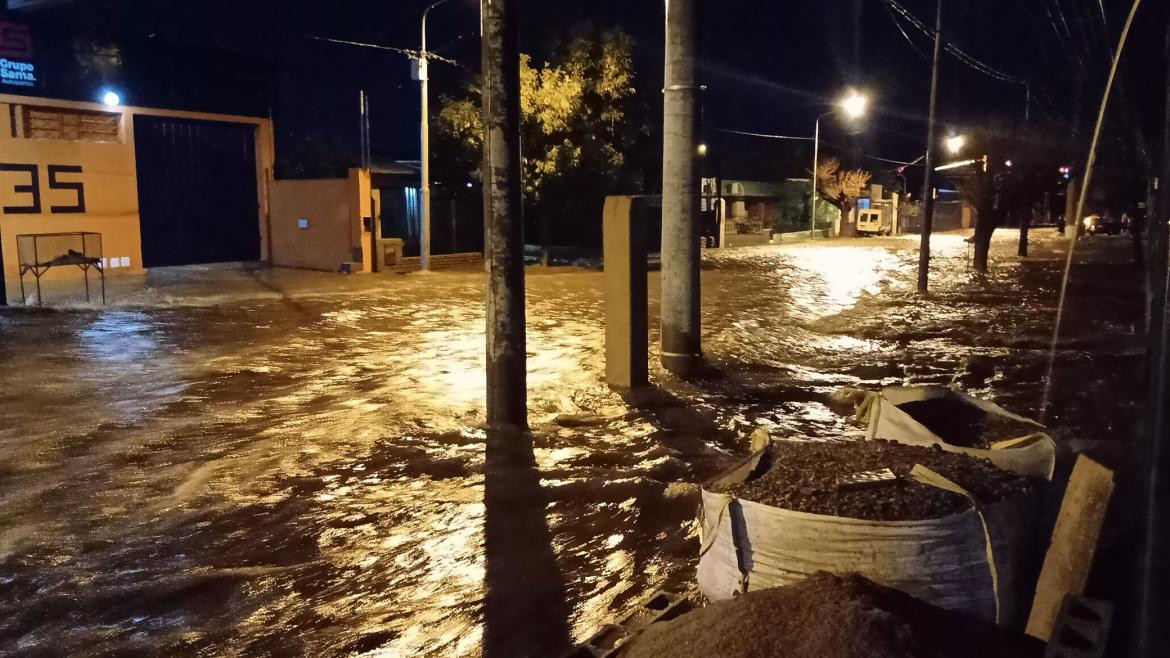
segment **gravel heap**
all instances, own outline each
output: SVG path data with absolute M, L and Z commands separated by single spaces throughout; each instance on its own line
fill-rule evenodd
M 938 518 L 970 509 L 971 502 L 962 495 L 918 482 L 907 477 L 915 464 L 922 464 L 963 487 L 984 505 L 1029 493 L 1042 485 L 1042 481 L 999 469 L 986 459 L 945 451 L 937 446 L 913 446 L 882 440 L 867 441 L 825 443 L 778 441 L 772 444 L 770 469 L 761 476 L 740 484 L 709 487 L 713 491 L 764 504 L 797 511 L 877 521 L 921 520 Z M 899 478 L 896 482 L 862 489 L 839 490 L 837 484 L 839 476 L 890 468 Z
M 620 658 L 959 658 L 1020 658 L 1043 655 L 1043 642 L 1009 632 L 963 613 L 942 610 L 894 589 L 882 587 L 857 574 L 835 575 L 820 571 L 804 581 L 792 585 L 756 591 L 695 610 L 670 621 L 652 624 L 619 653 Z
M 1034 425 L 987 412 L 958 398 L 948 396 L 904 403 L 897 407 L 907 413 L 937 436 L 953 446 L 986 449 L 996 442 L 1032 434 L 1039 430 Z

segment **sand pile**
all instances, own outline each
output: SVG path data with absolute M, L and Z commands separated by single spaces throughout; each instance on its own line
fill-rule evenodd
M 961 447 L 987 449 L 995 442 L 1024 436 L 1040 431 L 1037 426 L 995 414 L 990 414 L 975 406 L 953 397 L 941 397 L 904 403 L 897 407 L 911 416 L 937 436 L 949 444 Z
M 878 585 L 855 573 L 841 576 L 820 572 L 794 585 L 750 592 L 740 597 L 700 608 L 667 622 L 653 624 L 618 654 L 623 658 L 965 658 L 1019 658 L 1043 655 L 1042 642 L 1006 631 L 962 613 L 944 611 L 901 592 Z
M 938 447 L 913 446 L 880 440 L 851 442 L 827 443 L 779 441 L 772 444 L 770 468 L 763 475 L 743 483 L 729 486 L 712 486 L 711 490 L 768 505 L 797 511 L 878 521 L 924 520 L 937 518 L 971 509 L 971 502 L 965 496 L 912 480 L 908 476 L 915 464 L 922 464 L 965 488 L 982 504 L 990 504 L 1029 493 L 1043 485 L 1040 480 L 1001 470 L 985 459 L 945 451 Z M 888 469 L 899 477 L 895 482 L 866 488 L 841 490 L 838 478 L 861 472 Z

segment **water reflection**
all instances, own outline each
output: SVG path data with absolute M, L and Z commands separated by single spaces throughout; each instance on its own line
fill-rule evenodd
M 913 244 L 887 240 L 733 251 L 715 255 L 704 276 L 704 342 L 720 374 L 701 382 L 677 382 L 652 365 L 659 393 L 625 400 L 603 386 L 601 275 L 578 271 L 528 277 L 531 435 L 515 444 L 482 433 L 482 274 L 441 274 L 383 282 L 363 295 L 316 293 L 290 305 L 282 301 L 52 315 L 2 314 L 0 393 L 0 638 L 0 652 L 78 655 L 107 653 L 285 655 L 549 655 L 592 632 L 655 587 L 681 589 L 692 581 L 697 544 L 694 486 L 744 452 L 749 432 L 762 425 L 775 436 L 829 440 L 855 437 L 861 430 L 828 411 L 823 400 L 838 385 L 967 380 L 983 394 L 1025 414 L 1036 404 L 1059 262 L 1053 257 L 1009 265 L 1010 239 L 997 246 L 1001 267 L 977 284 L 965 270 L 963 240 L 942 236 L 931 298 L 913 296 Z M 1111 401 L 1131 394 L 1138 369 L 1118 333 L 1141 303 L 1123 284 L 1131 269 L 1108 260 L 1079 266 L 1072 322 L 1078 347 L 1058 361 L 1058 431 L 1107 439 L 1132 432 Z M 972 354 L 993 360 L 992 376 L 978 377 Z M 520 450 L 520 459 L 497 462 L 493 445 Z M 559 414 L 574 414 L 588 421 L 566 427 L 551 422 Z

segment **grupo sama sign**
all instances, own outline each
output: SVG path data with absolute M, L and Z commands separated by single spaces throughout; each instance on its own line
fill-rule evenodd
M 0 90 L 9 87 L 35 87 L 38 81 L 36 67 L 33 58 L 32 36 L 30 28 L 26 25 L 0 20 Z

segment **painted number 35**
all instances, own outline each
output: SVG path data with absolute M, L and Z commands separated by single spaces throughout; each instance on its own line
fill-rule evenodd
M 11 172 L 27 176 L 27 183 L 15 183 L 11 190 L 16 196 L 24 198 L 27 202 L 23 205 L 4 205 L 0 210 L 5 214 L 42 214 L 42 192 L 39 166 L 31 164 L 20 164 L 0 163 L 0 172 Z M 70 193 L 74 196 L 74 203 L 70 205 L 50 205 L 47 211 L 53 214 L 76 214 L 85 213 L 86 209 L 83 183 L 79 181 L 62 180 L 61 175 L 82 174 L 82 167 L 78 165 L 46 165 L 48 190 Z

